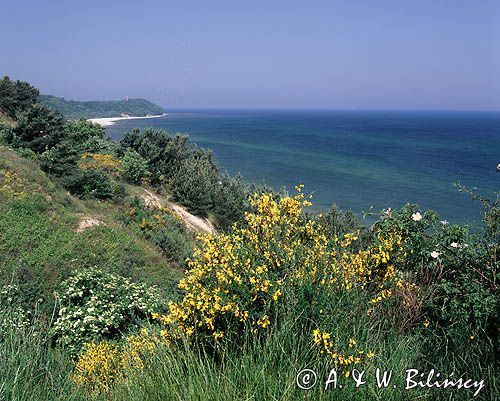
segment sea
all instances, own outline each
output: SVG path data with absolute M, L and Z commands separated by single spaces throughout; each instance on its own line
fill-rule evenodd
M 193 142 L 214 152 L 221 168 L 231 174 L 240 173 L 246 181 L 270 186 L 275 190 L 285 189 L 294 194 L 294 185 L 305 184 L 304 193 L 312 194 L 313 210 L 326 210 L 334 204 L 345 210 L 350 209 L 362 219 L 365 214 L 378 213 L 383 209 L 400 207 L 406 203 L 417 204 L 422 211 L 430 209 L 437 211 L 442 219 L 454 223 L 478 226 L 481 220 L 481 205 L 458 191 L 454 184 L 459 183 L 471 188 L 483 196 L 492 198 L 500 189 L 500 172 L 495 171 L 500 161 L 500 112 L 313 111 L 278 110 L 175 110 L 160 118 L 118 121 L 115 125 L 106 127 L 107 135 L 118 141 L 128 131 L 150 127 L 165 130 L 172 134 L 180 133 L 188 135 Z

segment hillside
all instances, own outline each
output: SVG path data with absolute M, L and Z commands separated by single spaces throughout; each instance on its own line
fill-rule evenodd
M 42 95 L 39 100 L 50 108 L 64 115 L 67 119 L 116 117 L 125 114 L 131 116 L 159 115 L 164 112 L 163 108 L 147 100 L 137 98 L 125 100 L 107 101 L 79 101 L 69 100 L 59 97 L 46 95 Z
M 35 162 L 20 156 L 12 150 L 0 146 L 0 266 L 3 273 L 0 282 L 0 286 L 15 282 L 23 288 L 26 303 L 32 304 L 36 299 L 43 299 L 45 303 L 53 304 L 52 293 L 61 281 L 76 271 L 94 266 L 123 275 L 135 281 L 159 286 L 169 298 L 175 293 L 174 284 L 182 272 L 179 266 L 168 258 L 152 243 L 143 236 L 137 224 L 126 220 L 129 210 L 128 204 L 131 199 L 146 194 L 142 188 L 130 185 L 126 186 L 124 197 L 120 204 L 80 199 L 71 195 L 61 186 L 48 178 Z

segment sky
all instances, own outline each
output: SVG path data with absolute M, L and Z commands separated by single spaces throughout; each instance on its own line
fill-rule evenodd
M 101 100 L 137 97 L 147 98 L 166 108 L 353 109 L 500 110 L 500 0 L 363 0 L 295 1 L 291 0 L 209 1 L 51 0 L 12 1 L 0 0 L 0 36 L 2 40 L 0 58 L 0 75 L 28 81 L 38 87 L 42 92 L 76 100 Z

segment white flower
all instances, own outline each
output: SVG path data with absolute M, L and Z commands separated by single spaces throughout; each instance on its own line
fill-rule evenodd
M 447 225 L 450 223 L 446 220 L 442 220 L 440 223 L 443 225 Z
M 431 252 L 431 254 L 430 254 L 432 258 L 436 259 L 440 256 L 440 252 L 437 251 L 437 250 L 433 250 L 435 251 Z
M 460 248 L 460 244 L 459 244 L 456 242 L 452 242 L 450 245 L 451 247 L 456 248 Z
M 423 217 L 420 212 L 415 212 L 417 213 L 413 213 L 411 217 L 413 221 L 420 221 Z

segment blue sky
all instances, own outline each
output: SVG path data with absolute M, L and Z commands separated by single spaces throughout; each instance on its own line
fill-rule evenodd
M 500 110 L 500 0 L 442 0 L 258 1 L 109 1 L 37 1 L 1 2 L 0 33 L 2 40 L 0 74 L 31 82 L 47 93 L 80 100 L 144 97 L 168 108 L 270 108 Z

